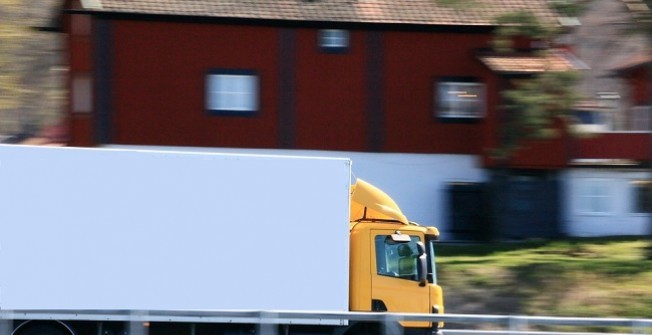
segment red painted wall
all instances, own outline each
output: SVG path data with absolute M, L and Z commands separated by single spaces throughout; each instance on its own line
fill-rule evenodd
M 319 149 L 357 151 L 365 151 L 367 137 L 365 112 L 367 95 L 366 68 L 367 56 L 365 42 L 365 33 L 361 31 L 350 31 L 350 48 L 345 53 L 324 53 L 318 46 L 317 29 L 297 29 L 296 34 L 296 89 L 294 93 L 296 118 L 296 147 L 304 149 Z
M 642 66 L 637 68 L 633 71 L 630 74 L 628 81 L 633 91 L 633 97 L 635 105 L 646 105 L 652 103 L 652 98 L 650 95 L 650 87 L 652 84 L 652 79 L 649 72 L 648 66 Z
M 90 34 L 91 25 L 89 21 L 88 25 L 89 29 L 82 34 L 78 31 L 73 30 L 72 15 L 64 15 L 63 28 L 67 35 L 67 51 L 66 55 L 69 68 L 69 76 L 66 78 L 69 89 L 67 91 L 68 100 L 66 121 L 69 141 L 67 145 L 76 146 L 96 146 L 93 127 L 94 121 L 94 116 L 92 112 L 86 113 L 77 113 L 73 112 L 72 101 L 72 79 L 75 75 L 80 74 L 88 75 L 92 73 L 94 69 L 92 47 L 93 41 Z M 78 6 L 70 1 L 66 1 L 66 7 Z
M 81 36 L 71 36 L 69 40 L 69 45 L 71 49 L 69 56 L 69 66 L 77 72 L 85 72 L 89 71 L 93 68 L 92 61 L 92 44 L 91 46 L 92 41 L 89 37 Z
M 603 134 L 598 134 L 592 137 L 577 140 L 576 158 L 620 159 L 630 159 L 642 161 L 649 161 L 652 145 L 652 139 L 649 133 L 607 133 Z
M 114 45 L 113 65 L 114 121 L 112 137 L 115 143 L 126 144 L 210 146 L 275 148 L 278 142 L 277 125 L 278 68 L 277 61 L 278 32 L 275 28 L 262 29 L 244 26 L 228 26 L 201 24 L 181 24 L 154 22 L 114 21 L 113 31 Z M 204 82 L 207 71 L 215 68 L 255 70 L 259 73 L 260 87 L 259 114 L 250 117 L 212 116 L 205 111 Z
M 386 74 L 385 78 L 386 116 L 387 151 L 404 151 L 407 147 L 409 151 L 427 153 L 433 152 L 444 153 L 477 154 L 482 153 L 483 141 L 488 140 L 483 138 L 484 130 L 496 104 L 495 94 L 488 90 L 487 116 L 476 123 L 445 123 L 435 117 L 435 79 L 442 76 L 460 76 L 475 77 L 486 84 L 487 89 L 495 88 L 492 73 L 475 58 L 474 50 L 488 46 L 489 35 L 413 33 L 405 32 L 387 32 L 384 36 Z
M 132 144 L 218 146 L 271 148 L 278 146 L 278 109 L 279 29 L 266 27 L 124 21 L 115 21 L 113 29 L 114 47 L 113 81 L 114 85 L 114 121 L 112 137 L 115 143 Z M 493 88 L 493 75 L 474 57 L 473 50 L 488 46 L 489 35 L 405 33 L 385 32 L 382 41 L 385 70 L 382 96 L 385 128 L 384 151 L 399 152 L 447 153 L 482 153 L 485 119 L 473 124 L 443 123 L 433 117 L 434 81 L 438 76 L 475 76 Z M 368 149 L 366 110 L 368 101 L 367 64 L 369 57 L 365 31 L 351 31 L 351 48 L 344 54 L 323 53 L 317 45 L 317 29 L 296 29 L 294 110 L 295 114 L 294 144 L 296 148 L 364 151 Z M 253 117 L 210 116 L 204 110 L 204 74 L 211 68 L 234 68 L 254 70 L 260 73 L 261 86 L 260 113 Z M 487 115 L 489 119 L 496 102 L 494 94 L 489 94 Z
M 558 138 L 543 140 L 536 140 L 526 141 L 515 153 L 509 162 L 509 166 L 513 168 L 534 169 L 560 169 L 567 165 L 570 154 L 570 148 L 565 145 L 567 137 L 561 136 Z
M 554 126 L 559 132 L 557 136 L 544 139 L 536 139 L 522 140 L 517 148 L 505 160 L 501 161 L 496 157 L 491 155 L 491 151 L 485 151 L 484 165 L 490 167 L 502 165 L 506 165 L 512 168 L 527 169 L 539 169 L 543 170 L 550 169 L 560 169 L 565 167 L 576 152 L 577 146 L 577 142 L 573 142 L 570 136 L 564 132 L 564 124 L 558 119 Z M 499 135 L 494 131 L 490 131 L 493 135 L 495 141 L 497 141 Z
M 70 139 L 68 145 L 73 146 L 89 147 L 96 145 L 95 140 L 93 136 L 93 117 L 89 115 L 79 114 L 81 115 L 73 115 L 69 120 L 68 135 Z

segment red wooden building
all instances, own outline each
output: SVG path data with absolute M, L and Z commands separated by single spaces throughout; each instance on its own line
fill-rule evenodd
M 636 109 L 650 108 L 652 104 L 652 56 L 642 52 L 633 55 L 613 68 L 614 73 L 625 80 L 631 92 L 631 100 L 629 103 L 629 107 Z M 637 115 L 636 111 L 632 111 L 632 122 L 648 120 L 648 123 L 643 125 L 645 129 L 649 129 L 650 125 L 650 121 L 645 113 L 639 113 L 643 115 Z M 636 116 L 644 118 L 644 120 L 639 120 Z
M 446 7 L 429 0 L 377 1 L 319 0 L 215 2 L 211 1 L 134 1 L 95 0 L 67 2 L 64 21 L 68 39 L 70 63 L 70 145 L 139 144 L 223 147 L 313 149 L 381 152 L 483 154 L 494 145 L 500 90 L 506 85 L 501 74 L 528 73 L 538 61 L 532 56 L 520 64 L 516 58 L 502 57 L 497 66 L 478 53 L 491 47 L 494 18 L 502 12 L 524 10 L 533 12 L 544 22 L 556 24 L 556 16 L 546 6 L 545 1 L 521 0 L 492 1 L 481 8 Z

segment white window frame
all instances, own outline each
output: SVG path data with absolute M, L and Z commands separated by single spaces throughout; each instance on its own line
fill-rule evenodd
M 577 180 L 577 191 L 576 195 L 577 199 L 577 212 L 582 215 L 603 216 L 613 215 L 614 211 L 614 201 L 615 187 L 616 183 L 613 179 L 605 178 L 581 178 Z
M 349 47 L 349 33 L 347 30 L 337 29 L 323 29 L 319 31 L 319 47 L 326 49 L 345 49 Z
M 467 81 L 443 80 L 436 83 L 435 96 L 436 116 L 440 118 L 463 119 L 477 119 L 485 117 L 486 103 L 486 88 L 484 83 Z M 472 105 L 476 105 L 476 113 L 468 113 L 464 105 Z
M 217 70 L 206 75 L 206 97 L 205 104 L 208 111 L 219 114 L 232 114 L 236 115 L 256 113 L 259 108 L 259 77 L 254 71 L 221 71 Z

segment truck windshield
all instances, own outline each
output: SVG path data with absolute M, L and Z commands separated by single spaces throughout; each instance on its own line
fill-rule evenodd
M 428 280 L 430 283 L 437 284 L 436 261 L 435 251 L 435 247 L 436 239 L 427 239 L 427 243 L 428 265 Z

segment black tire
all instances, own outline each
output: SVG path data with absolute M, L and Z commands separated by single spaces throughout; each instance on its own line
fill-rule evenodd
M 382 328 L 379 323 L 365 322 L 355 322 L 350 324 L 344 335 L 382 335 Z
M 76 335 L 72 333 L 61 324 L 54 322 L 34 323 L 30 322 L 25 324 L 15 331 L 13 335 Z

